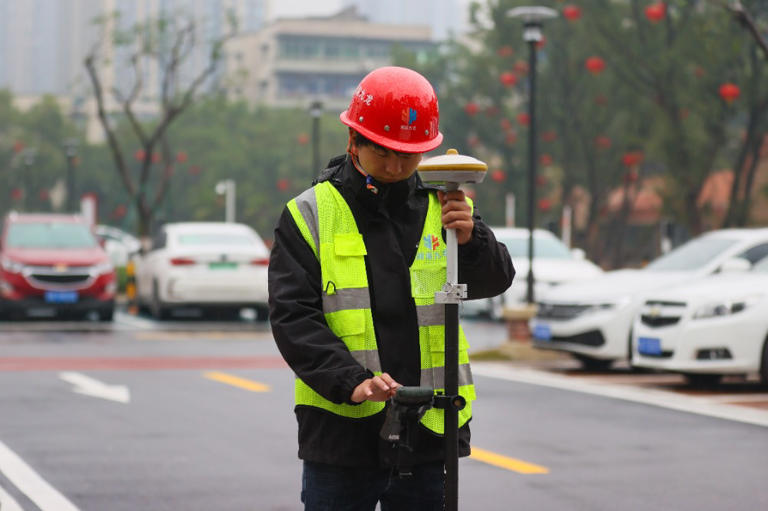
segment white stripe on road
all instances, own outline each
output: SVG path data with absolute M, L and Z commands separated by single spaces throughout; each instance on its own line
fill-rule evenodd
M 553 374 L 533 369 L 513 368 L 502 364 L 477 362 L 472 364 L 473 374 L 500 379 L 555 388 L 641 403 L 696 414 L 768 427 L 768 411 L 721 403 L 706 397 L 689 396 L 662 390 L 632 387 L 601 382 L 591 382 L 572 377 Z
M 116 311 L 115 314 L 113 324 L 116 326 L 122 327 L 127 326 L 129 330 L 153 330 L 157 328 L 157 322 L 120 311 Z M 118 328 L 122 330 L 124 328 Z
M 42 511 L 80 511 L 70 501 L 48 483 L 0 440 L 0 472 L 35 504 Z M 4 507 L 2 511 L 6 511 Z
M 0 486 L 0 511 L 23 511 L 23 510 L 16 500 L 15 500 Z

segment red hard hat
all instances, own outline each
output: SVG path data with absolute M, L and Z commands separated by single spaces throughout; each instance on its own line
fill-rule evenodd
M 443 136 L 438 129 L 439 113 L 437 97 L 430 83 L 420 74 L 410 69 L 399 67 L 383 67 L 370 72 L 359 84 L 347 110 L 340 114 L 341 121 L 375 143 L 396 151 L 412 153 L 424 153 L 434 149 L 442 143 Z

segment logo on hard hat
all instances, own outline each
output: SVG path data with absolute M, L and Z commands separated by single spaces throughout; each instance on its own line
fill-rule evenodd
M 436 250 L 438 249 L 440 245 L 439 238 L 433 235 L 428 235 L 423 237 L 424 244 L 427 249 Z
M 411 108 L 407 108 L 402 111 L 401 119 L 403 123 L 407 123 L 408 127 L 409 126 L 414 123 L 417 119 L 417 111 Z

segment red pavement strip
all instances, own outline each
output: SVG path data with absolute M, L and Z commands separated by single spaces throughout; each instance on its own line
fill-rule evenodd
M 73 370 L 154 370 L 187 369 L 243 368 L 260 369 L 275 369 L 287 367 L 283 359 L 276 356 L 262 356 L 258 357 L 130 357 L 108 358 L 78 357 L 58 357 L 54 358 L 40 357 L 18 357 L 0 358 L 0 371 L 50 371 Z

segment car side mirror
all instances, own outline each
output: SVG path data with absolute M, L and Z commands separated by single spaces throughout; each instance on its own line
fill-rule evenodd
M 723 273 L 728 272 L 745 272 L 751 269 L 752 265 L 747 259 L 740 257 L 734 257 L 724 261 L 719 268 L 719 272 Z
M 571 253 L 574 259 L 579 260 L 585 260 L 586 258 L 586 254 L 584 250 L 580 248 L 573 248 L 572 250 L 571 248 Z

